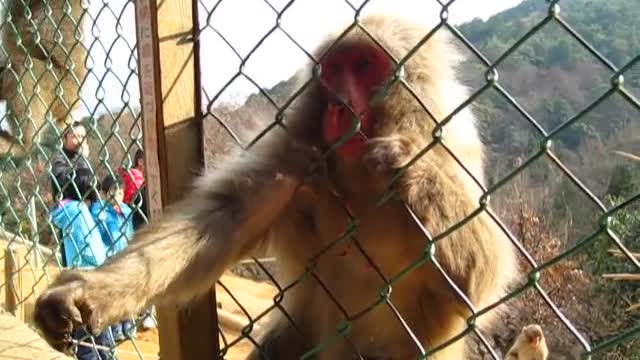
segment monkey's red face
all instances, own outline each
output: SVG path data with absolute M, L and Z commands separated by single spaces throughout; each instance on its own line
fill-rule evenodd
M 328 100 L 323 123 L 324 139 L 329 142 L 336 141 L 341 137 L 350 133 L 360 117 L 360 131 L 369 138 L 376 116 L 370 111 L 369 102 L 379 86 L 388 79 L 393 68 L 390 58 L 380 49 L 371 45 L 361 44 L 348 46 L 334 51 L 321 63 L 321 78 Z M 362 153 L 365 137 L 358 131 L 337 150 L 343 155 L 350 156 L 358 156 Z

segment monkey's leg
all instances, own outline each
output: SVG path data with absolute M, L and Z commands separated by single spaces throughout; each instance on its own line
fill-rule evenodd
M 45 77 L 47 70 L 40 61 L 33 61 L 31 69 L 27 69 L 24 64 L 12 64 L 13 71 L 5 70 L 2 74 L 1 98 L 5 99 L 8 112 L 6 116 L 12 131 L 11 135 L 4 133 L 0 138 L 0 155 L 7 154 L 16 157 L 24 156 L 31 148 L 34 142 L 34 136 L 44 123 L 50 100 L 55 96 L 53 86 L 50 94 L 39 91 L 34 77 L 41 75 Z
M 300 174 L 282 175 L 273 164 L 245 161 L 241 158 L 238 162 L 244 165 L 217 171 L 212 177 L 200 179 L 195 191 L 159 219 L 149 224 L 137 234 L 133 242 L 122 252 L 95 270 L 83 271 L 78 270 L 64 271 L 37 300 L 34 317 L 36 325 L 42 330 L 48 342 L 57 349 L 64 350 L 70 346 L 70 334 L 74 324 L 86 323 L 93 333 L 99 333 L 103 326 L 121 319 L 143 307 L 150 301 L 156 304 L 167 302 L 183 303 L 213 286 L 225 268 L 254 247 L 259 240 L 276 221 L 287 206 L 299 183 Z M 310 160 L 298 152 L 299 160 L 291 159 L 284 164 L 305 169 Z
M 466 347 L 465 343 L 464 338 L 451 344 L 437 352 L 429 357 L 429 359 L 438 360 L 462 360 L 467 359 L 466 354 Z
M 291 360 L 298 359 L 306 352 L 305 340 L 301 334 L 285 319 L 281 319 L 258 340 L 258 347 L 254 348 L 246 359 L 249 360 Z
M 32 145 L 32 132 L 30 128 L 28 128 L 23 131 L 23 144 L 14 136 L 4 131 L 0 131 L 0 157 L 8 155 L 14 157 L 21 157 L 25 155 L 27 151 Z
M 17 143 L 15 138 L 10 134 L 4 131 L 0 131 L 0 158 L 8 155 L 16 157 L 25 154 L 20 144 Z
M 59 84 L 53 82 L 53 85 L 62 87 L 62 95 L 57 95 L 52 97 L 51 106 L 50 108 L 55 120 L 55 125 L 60 131 L 67 125 L 72 124 L 75 120 L 72 116 L 73 111 L 79 107 L 81 103 L 81 82 L 83 78 L 78 76 L 74 76 L 71 72 L 62 70 L 57 70 L 57 78 L 60 78 Z M 55 88 L 52 94 L 55 94 Z

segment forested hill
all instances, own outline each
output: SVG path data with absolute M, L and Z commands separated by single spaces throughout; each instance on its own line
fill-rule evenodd
M 640 15 L 640 3 L 636 0 L 565 0 L 559 2 L 560 11 L 559 15 L 564 19 L 588 42 L 615 64 L 619 66 L 639 55 L 640 47 L 640 25 L 637 20 Z M 527 32 L 548 13 L 548 2 L 539 0 L 526 0 L 518 6 L 498 14 L 485 21 L 477 19 L 460 26 L 460 30 L 477 46 L 492 57 L 504 50 Z M 537 36 L 527 41 L 521 52 L 521 60 L 536 66 L 545 67 L 558 66 L 571 68 L 581 61 L 590 60 L 585 57 L 586 53 L 580 51 L 580 44 L 565 37 L 556 37 L 558 28 L 554 26 L 544 31 L 539 35 L 553 35 L 549 37 Z
M 551 21 L 526 40 L 498 67 L 500 84 L 529 112 L 547 129 L 553 128 L 577 113 L 603 94 L 610 85 L 611 72 L 602 63 L 555 21 Z M 636 0 L 567 0 L 559 2 L 559 15 L 588 43 L 619 69 L 640 55 L 640 2 Z M 519 5 L 496 15 L 485 21 L 477 19 L 460 26 L 460 31 L 491 61 L 495 60 L 509 48 L 515 44 L 548 14 L 548 2 L 539 0 L 527 0 Z M 634 121 L 638 121 L 640 113 L 616 94 L 600 105 L 590 114 L 560 135 L 558 144 L 568 150 L 577 151 L 589 137 L 605 142 Z M 494 91 L 481 98 L 479 102 L 479 115 L 487 119 L 489 141 L 500 154 L 511 154 L 527 146 L 531 138 L 530 127 L 519 125 L 525 120 L 515 112 Z M 483 84 L 486 67 L 473 59 L 464 69 L 465 76 L 475 88 Z M 624 73 L 625 87 L 637 97 L 640 92 L 640 61 Z

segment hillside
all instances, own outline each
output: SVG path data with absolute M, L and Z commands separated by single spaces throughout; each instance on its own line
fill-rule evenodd
M 613 72 L 609 69 L 555 21 L 551 21 L 526 40 L 498 66 L 499 84 L 537 121 L 548 133 L 589 107 L 610 89 Z M 567 168 L 582 181 L 601 200 L 607 195 L 612 175 L 619 171 L 637 172 L 640 167 L 614 155 L 612 151 L 621 150 L 636 153 L 640 152 L 640 142 L 635 134 L 640 133 L 640 110 L 618 93 L 614 92 L 573 124 L 555 135 L 553 151 Z M 560 2 L 560 17 L 583 39 L 618 69 L 628 67 L 624 74 L 624 88 L 637 99 L 640 92 L 640 29 L 636 19 L 640 14 L 640 3 L 634 0 L 591 1 L 568 0 Z M 483 125 L 485 139 L 491 150 L 490 179 L 495 180 L 512 170 L 517 163 L 530 156 L 538 150 L 543 137 L 528 120 L 524 117 L 495 90 L 489 89 L 474 103 L 476 113 Z M 541 193 L 534 208 L 547 213 L 549 219 L 562 222 L 568 219 L 572 225 L 567 234 L 573 240 L 594 229 L 597 208 L 546 159 L 525 170 L 530 186 Z M 502 53 L 515 44 L 548 14 L 548 4 L 542 1 L 527 0 L 518 6 L 494 16 L 486 21 L 475 20 L 460 26 L 460 30 L 470 42 L 491 61 L 495 61 Z M 470 53 L 469 60 L 463 66 L 463 77 L 474 90 L 484 85 L 485 66 Z M 557 199 L 571 197 L 571 211 L 566 212 L 566 204 L 561 210 Z M 637 189 L 633 187 L 622 196 L 630 196 Z
M 613 74 L 564 29 L 553 20 L 524 42 L 498 67 L 500 83 L 538 122 L 548 130 L 552 129 L 576 114 L 605 92 L 610 86 L 610 79 Z M 640 55 L 640 27 L 636 20 L 640 14 L 640 4 L 633 0 L 593 1 L 570 0 L 561 2 L 560 15 L 582 38 L 616 67 L 621 68 Z M 475 20 L 461 26 L 460 31 L 491 61 L 496 60 L 502 53 L 515 44 L 535 25 L 548 15 L 547 5 L 541 1 L 529 0 L 514 8 L 494 16 L 486 21 Z M 606 141 L 623 129 L 638 115 L 637 110 L 626 104 L 620 96 L 614 96 L 595 109 L 584 120 L 573 125 L 568 132 L 559 135 L 558 141 L 565 149 L 576 151 L 589 139 Z M 512 131 L 518 119 L 511 118 L 506 105 L 492 92 L 478 103 L 491 116 L 484 116 L 491 129 L 488 140 L 504 154 L 513 153 L 528 146 L 521 131 Z M 640 63 L 636 63 L 624 73 L 624 87 L 637 96 L 640 92 Z M 486 70 L 476 61 L 469 61 L 463 71 L 472 87 L 477 88 L 483 80 L 478 74 L 482 75 Z

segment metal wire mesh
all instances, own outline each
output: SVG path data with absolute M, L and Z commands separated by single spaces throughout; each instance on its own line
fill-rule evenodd
M 34 146 L 23 155 L 0 154 L 0 240 L 3 252 L 0 257 L 5 269 L 0 289 L 2 307 L 24 321 L 30 323 L 36 298 L 64 267 L 94 266 L 113 254 L 131 239 L 133 222 L 137 227 L 145 222 L 144 185 L 128 196 L 129 213 L 121 199 L 116 204 L 116 188 L 123 189 L 126 183 L 121 180 L 110 191 L 103 186 L 107 177 L 126 179 L 135 175 L 135 152 L 143 148 L 140 112 L 134 1 L 85 2 L 78 1 L 40 2 L 6 0 L 2 4 L 4 40 L 2 44 L 3 64 L 3 97 L 6 107 L 0 120 L 3 130 L 14 135 L 24 144 L 26 139 L 20 137 L 23 128 L 34 125 Z M 158 356 L 157 340 L 149 341 L 157 330 L 146 333 L 141 325 L 156 327 L 154 314 L 144 318 L 133 316 L 133 332 L 125 331 L 123 338 L 114 339 L 115 333 L 108 329 L 105 334 L 109 341 L 86 335 L 76 337 L 78 351 L 110 354 L 120 359 L 154 359 Z M 63 99 L 66 122 L 83 124 L 83 128 L 56 124 L 54 104 L 45 102 Z M 89 192 L 79 182 L 83 166 L 90 174 Z M 72 49 L 81 48 L 85 53 L 81 60 L 70 56 Z M 21 53 L 28 70 L 22 72 L 22 63 L 11 62 Z M 46 115 L 37 113 L 38 102 L 45 103 Z M 65 84 L 65 78 L 72 78 L 81 90 Z M 65 33 L 62 22 L 72 24 L 73 33 Z M 64 71 L 55 56 L 56 51 L 63 54 Z M 67 140 L 76 136 L 79 144 L 67 146 Z M 74 16 L 73 6 L 81 6 L 80 16 Z M 10 44 L 13 37 L 18 45 L 16 51 Z M 17 83 L 15 90 L 7 87 L 13 82 Z M 96 237 L 102 244 L 97 252 Z M 111 223 L 116 210 L 118 221 Z M 87 71 L 73 71 L 86 66 Z
M 564 17 L 559 1 L 539 2 L 527 1 L 528 6 L 537 10 L 546 5 L 546 11 L 533 12 L 518 30 L 517 40 L 489 56 L 484 54 L 465 32 L 465 27 L 454 25 L 448 19 L 455 1 L 438 1 L 441 19 L 415 46 L 414 51 L 425 43 L 438 31 L 449 32 L 471 60 L 476 78 L 472 94 L 452 112 L 435 124 L 432 143 L 422 150 L 407 167 L 439 145 L 462 166 L 466 166 L 443 141 L 450 120 L 465 107 L 474 106 L 478 112 L 486 108 L 488 96 L 502 105 L 501 111 L 509 113 L 515 123 L 526 122 L 533 130 L 525 153 L 516 155 L 513 168 L 491 174 L 491 184 L 483 188 L 484 194 L 478 200 L 478 208 L 454 226 L 439 234 L 430 234 L 428 222 L 423 228 L 426 246 L 423 254 L 410 266 L 391 277 L 385 277 L 357 240 L 358 218 L 352 218 L 345 232 L 328 247 L 349 241 L 386 283 L 377 299 L 371 299 L 371 304 L 359 313 L 349 313 L 331 293 L 330 286 L 317 276 L 311 264 L 298 280 L 290 284 L 278 283 L 272 275 L 273 267 L 277 268 L 277 258 L 268 264 L 254 258 L 261 279 L 272 286 L 273 300 L 257 311 L 254 304 L 242 303 L 240 289 L 225 285 L 225 278 L 218 283 L 219 297 L 229 297 L 229 307 L 236 307 L 246 326 L 233 331 L 220 327 L 222 356 L 235 356 L 235 351 L 249 343 L 259 347 L 255 334 L 262 319 L 272 312 L 283 312 L 293 327 L 298 326 L 282 307 L 282 299 L 303 280 L 313 278 L 344 316 L 345 321 L 335 332 L 334 336 L 314 345 L 304 358 L 312 357 L 323 351 L 335 340 L 348 335 L 353 321 L 377 307 L 385 306 L 392 310 L 424 359 L 441 348 L 424 349 L 397 309 L 390 295 L 394 286 L 402 282 L 404 276 L 426 262 L 432 263 L 446 277 L 446 273 L 433 255 L 437 251 L 438 242 L 484 211 L 497 223 L 519 250 L 528 279 L 498 302 L 482 309 L 474 308 L 450 280 L 450 285 L 472 310 L 473 316 L 468 320 L 469 326 L 459 337 L 471 334 L 483 355 L 488 358 L 500 358 L 506 349 L 504 344 L 497 344 L 493 335 L 483 334 L 474 324 L 474 320 L 503 303 L 509 304 L 521 298 L 530 301 L 535 298 L 545 304 L 545 311 L 553 315 L 555 324 L 542 322 L 532 304 L 518 310 L 528 313 L 526 318 L 539 320 L 544 329 L 555 329 L 551 336 L 572 339 L 558 347 L 570 343 L 577 345 L 570 349 L 556 349 L 559 353 L 607 358 L 628 358 L 639 355 L 635 337 L 640 331 L 635 315 L 631 314 L 624 324 L 603 336 L 594 335 L 597 331 L 576 316 L 565 302 L 558 306 L 558 288 L 550 285 L 566 272 L 587 272 L 596 244 L 616 252 L 625 263 L 626 272 L 638 274 L 640 262 L 636 253 L 638 244 L 619 232 L 621 228 L 613 225 L 614 219 L 636 217 L 638 192 L 608 203 L 582 179 L 567 163 L 557 148 L 562 136 L 578 125 L 586 123 L 589 115 L 602 109 L 609 98 L 618 97 L 632 110 L 631 119 L 637 119 L 640 103 L 633 92 L 637 85 L 625 86 L 624 77 L 636 69 L 640 56 L 637 52 L 628 58 L 611 61 L 575 28 L 585 28 L 588 24 L 572 24 L 569 13 Z M 317 63 L 311 49 L 300 43 L 299 34 L 289 31 L 284 20 L 301 1 L 291 1 L 283 4 L 266 0 L 252 2 L 251 6 L 265 8 L 273 22 L 264 26 L 263 36 L 256 36 L 253 48 L 233 43 L 235 34 L 224 29 L 225 1 L 209 2 L 200 0 L 199 9 L 203 19 L 199 31 L 201 38 L 220 43 L 226 57 L 236 59 L 238 67 L 217 84 L 204 84 L 207 103 L 206 143 L 210 145 L 207 161 L 214 168 L 218 153 L 232 146 L 250 147 L 265 133 L 283 125 L 283 113 L 303 90 L 287 88 L 290 84 L 285 81 L 270 89 L 260 83 L 248 67 L 273 38 L 284 37 L 310 61 Z M 547 127 L 532 114 L 531 109 L 508 90 L 499 74 L 536 36 L 559 37 L 563 36 L 605 69 L 608 82 L 597 89 L 596 96 L 559 123 Z M 512 222 L 489 205 L 489 199 L 513 196 L 510 185 L 528 186 L 520 179 L 542 162 L 545 170 L 588 199 L 597 209 L 597 213 L 590 219 L 592 228 L 564 243 L 554 255 L 538 253 L 526 238 L 531 237 L 530 229 L 513 229 Z M 357 3 L 345 1 L 344 12 L 353 17 L 353 22 L 343 28 L 345 34 L 357 29 L 369 33 L 358 20 L 370 4 L 366 1 Z M 223 101 L 240 85 L 254 88 L 255 94 L 237 109 Z M 573 304 L 588 300 L 573 292 L 574 279 L 563 278 L 560 291 L 573 298 Z M 251 119 L 251 111 L 270 114 L 273 120 L 267 127 Z M 414 55 L 413 49 L 398 61 L 398 69 Z M 606 312 L 619 305 L 610 304 L 593 311 Z M 514 201 L 510 210 L 520 213 L 521 206 Z M 543 213 L 533 217 L 536 222 L 546 220 Z M 548 239 L 542 234 L 537 234 L 537 243 Z M 401 83 L 410 93 L 415 94 L 407 83 Z M 316 255 L 315 259 L 324 256 L 324 251 Z M 450 345 L 458 336 L 442 346 Z M 354 353 L 363 356 L 354 346 Z M 528 192 L 521 188 L 519 194 Z
M 459 289 L 449 280 L 452 289 L 473 311 L 469 326 L 459 336 L 472 335 L 485 358 L 500 358 L 506 346 L 474 326 L 474 320 L 501 304 L 534 299 L 543 302 L 560 326 L 543 322 L 534 314 L 526 318 L 539 320 L 545 329 L 560 328 L 554 335 L 573 339 L 582 354 L 613 358 L 627 347 L 633 351 L 640 328 L 633 315 L 610 333 L 594 337 L 593 324 L 576 317 L 566 304 L 584 302 L 570 285 L 573 278 L 560 283 L 561 293 L 573 299 L 559 305 L 558 289 L 545 281 L 560 266 L 560 272 L 575 271 L 575 259 L 586 261 L 595 256 L 595 245 L 615 250 L 628 272 L 637 274 L 640 268 L 637 242 L 630 241 L 638 230 L 627 230 L 639 217 L 636 212 L 639 193 L 635 192 L 609 204 L 587 184 L 594 182 L 579 175 L 556 148 L 562 136 L 602 109 L 613 96 L 622 99 L 637 120 L 640 103 L 632 91 L 638 87 L 623 81 L 637 72 L 640 54 L 613 61 L 591 43 L 561 11 L 560 1 L 548 1 L 543 16 L 533 17 L 519 30 L 518 40 L 491 54 L 485 54 L 462 26 L 453 25 L 448 18 L 456 1 L 438 1 L 440 22 L 415 45 L 415 50 L 439 31 L 449 32 L 474 63 L 475 82 L 471 96 L 436 124 L 432 142 L 415 157 L 425 156 L 437 146 L 444 148 L 462 167 L 466 166 L 443 141 L 450 120 L 462 109 L 474 105 L 479 112 L 486 108 L 487 97 L 514 115 L 514 122 L 525 123 L 533 129 L 527 150 L 518 155 L 514 167 L 493 173 L 475 211 L 444 232 L 432 234 L 427 224 L 422 228 L 427 246 L 411 265 L 390 277 L 385 276 L 357 239 L 358 218 L 352 217 L 346 231 L 326 248 L 349 242 L 386 284 L 360 313 L 349 313 L 332 294 L 329 283 L 317 275 L 311 266 L 293 283 L 279 283 L 272 274 L 279 259 L 253 259 L 256 265 L 241 264 L 234 273 L 259 273 L 263 284 L 230 284 L 238 279 L 224 278 L 217 285 L 222 307 L 235 306 L 244 318 L 233 332 L 220 326 L 221 357 L 229 358 L 246 343 L 260 347 L 255 335 L 265 317 L 273 312 L 281 312 L 294 328 L 298 326 L 282 306 L 282 299 L 303 281 L 312 280 L 325 290 L 327 301 L 334 303 L 346 319 L 333 336 L 317 344 L 305 357 L 312 357 L 349 333 L 353 321 L 381 306 L 390 309 L 424 359 L 441 348 L 423 348 L 393 301 L 392 289 L 420 265 L 429 262 L 444 276 L 448 276 L 434 255 L 440 241 L 482 212 L 489 214 L 519 250 L 529 279 L 496 303 L 482 309 L 474 308 Z M 84 34 L 78 41 L 88 52 L 86 77 L 78 81 L 84 85 L 78 113 L 71 116 L 86 126 L 89 169 L 94 174 L 93 189 L 101 197 L 99 184 L 106 175 L 114 175 L 121 166 L 131 172 L 135 150 L 142 148 L 139 110 L 136 41 L 131 37 L 133 1 L 93 2 L 87 7 Z M 1 289 L 9 301 L 3 306 L 27 319 L 36 296 L 63 266 L 60 231 L 52 222 L 51 212 L 59 199 L 52 196 L 53 159 L 62 149 L 63 132 L 52 130 L 24 158 L 5 157 L 0 160 L 0 237 L 6 250 L 1 258 L 7 268 Z M 279 5 L 266 0 L 257 0 L 252 3 L 271 11 L 273 20 L 251 48 L 239 48 L 221 25 L 225 1 L 199 1 L 198 10 L 205 21 L 200 24 L 199 35 L 223 43 L 229 51 L 218 57 L 236 59 L 239 67 L 218 87 L 205 85 L 207 165 L 214 167 L 218 155 L 230 146 L 250 147 L 265 133 L 282 125 L 283 113 L 302 91 L 283 82 L 276 92 L 261 85 L 248 69 L 258 53 L 275 36 L 283 37 L 305 57 L 314 62 L 311 48 L 281 22 L 302 0 Z M 541 33 L 569 38 L 605 69 L 608 82 L 601 85 L 595 97 L 559 123 L 547 126 L 504 83 L 502 69 Z M 542 163 L 547 164 L 545 171 L 563 180 L 597 209 L 597 215 L 588 219 L 593 227 L 566 243 L 552 256 L 537 251 L 526 238 L 550 239 L 541 234 L 530 234 L 531 229 L 514 229 L 511 221 L 489 204 L 489 199 L 512 196 L 510 186 L 528 186 L 520 180 L 526 172 Z M 113 348 L 121 359 L 155 358 L 157 349 L 139 333 Z M 259 95 L 237 111 L 221 100 L 238 82 L 253 87 Z M 355 30 L 369 31 L 357 21 L 370 4 L 367 0 L 358 5 L 344 1 L 343 12 L 355 20 L 343 29 L 345 34 Z M 257 306 L 245 303 L 239 292 L 241 286 L 263 286 L 271 298 Z M 274 119 L 269 126 L 252 121 L 254 106 Z M 104 350 L 92 337 L 80 338 L 80 346 Z M 618 303 L 593 309 L 598 312 L 614 311 Z M 398 69 L 415 54 L 410 50 L 398 63 Z M 53 122 L 49 116 L 37 134 L 44 133 Z M 401 85 L 415 96 L 412 87 L 398 78 Z M 72 177 L 59 187 L 74 186 Z M 140 210 L 141 202 L 132 203 L 133 212 Z M 512 338 L 511 328 L 504 328 L 510 342 Z M 202 72 L 216 72 L 219 68 L 203 68 Z M 126 67 L 113 65 L 127 58 Z M 30 61 L 52 64 L 30 56 Z M 2 26 L 13 26 L 10 18 Z M 316 258 L 326 256 L 323 250 Z

